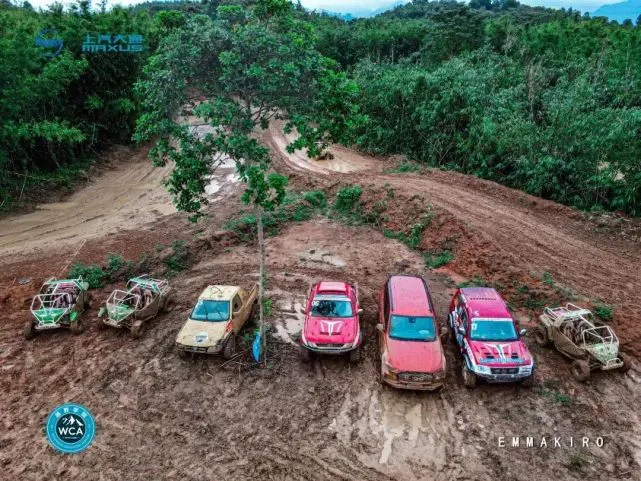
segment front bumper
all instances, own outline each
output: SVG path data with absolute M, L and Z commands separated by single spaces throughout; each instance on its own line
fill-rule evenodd
M 480 372 L 476 371 L 475 374 L 478 378 L 490 383 L 504 383 L 519 382 L 524 380 L 534 375 L 534 370 L 523 372 L 518 368 L 513 368 L 517 372 L 507 371 L 503 372 L 487 373 Z
M 53 330 L 54 329 L 65 328 L 69 327 L 69 324 L 55 323 L 48 323 L 42 324 L 38 322 L 34 322 L 34 329 L 37 331 Z
M 359 348 L 361 343 L 354 345 L 353 343 L 341 344 L 327 344 L 305 343 L 301 343 L 301 346 L 313 352 L 321 354 L 338 355 L 344 354 Z
M 223 349 L 223 345 L 217 346 L 196 346 L 184 345 L 176 342 L 175 346 L 177 349 L 185 352 L 205 354 L 211 354 L 213 355 L 221 353 Z
M 404 381 L 394 378 L 389 375 L 383 375 L 382 379 L 384 382 L 392 387 L 399 389 L 422 391 L 433 391 L 439 389 L 444 386 L 445 379 L 437 379 L 429 381 L 420 382 L 412 381 Z

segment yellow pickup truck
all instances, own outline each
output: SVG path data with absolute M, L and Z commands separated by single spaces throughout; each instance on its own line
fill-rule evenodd
M 222 352 L 226 359 L 232 358 L 236 351 L 237 335 L 251 316 L 255 315 L 258 301 L 258 286 L 255 286 L 249 291 L 237 286 L 230 286 L 214 285 L 206 288 L 200 296 L 188 319 L 178 334 L 176 341 L 176 346 L 181 355 L 189 353 L 218 354 Z

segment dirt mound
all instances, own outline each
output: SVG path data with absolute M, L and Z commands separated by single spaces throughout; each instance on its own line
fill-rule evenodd
M 148 149 L 135 150 L 127 147 L 117 147 L 107 154 L 105 161 L 111 163 L 113 168 L 94 179 L 85 187 L 61 202 L 43 204 L 33 212 L 24 215 L 7 217 L 0 220 L 0 258 L 8 255 L 33 253 L 36 249 L 46 246 L 50 249 L 80 245 L 85 240 L 124 230 L 133 229 L 175 212 L 170 197 L 161 183 L 170 170 L 170 166 L 155 169 L 147 157 Z

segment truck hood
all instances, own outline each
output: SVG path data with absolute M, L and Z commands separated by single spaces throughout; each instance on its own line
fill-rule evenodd
M 321 343 L 344 344 L 354 342 L 357 336 L 359 325 L 358 317 L 348 318 L 334 318 L 312 317 L 311 316 L 306 319 L 304 330 L 304 336 L 308 342 Z
M 394 369 L 398 371 L 433 373 L 442 371 L 445 367 L 445 362 L 441 343 L 439 339 L 427 342 L 421 341 L 405 341 L 387 338 L 387 363 Z
M 510 367 L 528 365 L 532 364 L 532 357 L 524 343 L 520 340 L 515 341 L 500 341 L 496 342 L 486 341 L 469 341 L 474 357 L 476 363 L 482 365 L 492 367 Z
M 224 338 L 229 329 L 230 321 L 218 322 L 195 321 L 190 319 L 185 324 L 179 333 L 176 339 L 177 343 L 184 345 L 196 347 L 214 347 L 218 341 Z

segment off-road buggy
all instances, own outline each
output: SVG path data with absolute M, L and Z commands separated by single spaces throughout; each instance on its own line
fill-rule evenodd
M 569 303 L 565 307 L 545 308 L 543 313 L 540 317 L 541 324 L 534 333 L 535 341 L 542 346 L 548 346 L 552 344 L 563 354 L 573 360 L 571 367 L 572 374 L 578 381 L 586 381 L 590 376 L 592 370 L 606 370 L 621 369 L 624 373 L 631 368 L 631 359 L 625 354 L 619 351 L 619 340 L 611 327 L 597 320 L 590 311 Z
M 75 334 L 81 333 L 83 329 L 80 317 L 83 311 L 89 307 L 90 301 L 88 291 L 89 285 L 80 278 L 74 279 L 59 279 L 51 278 L 43 284 L 38 294 L 34 296 L 30 308 L 30 315 L 25 324 L 24 335 L 25 339 L 32 339 L 38 331 L 62 328 L 68 328 Z
M 129 329 L 133 338 L 140 338 L 145 328 L 145 322 L 155 317 L 168 306 L 172 290 L 166 280 L 154 279 L 147 275 L 142 275 L 129 280 L 126 285 L 126 290 L 116 290 L 111 293 L 105 304 L 100 310 L 98 315 L 101 320 L 98 325 L 101 330 L 109 327 Z

